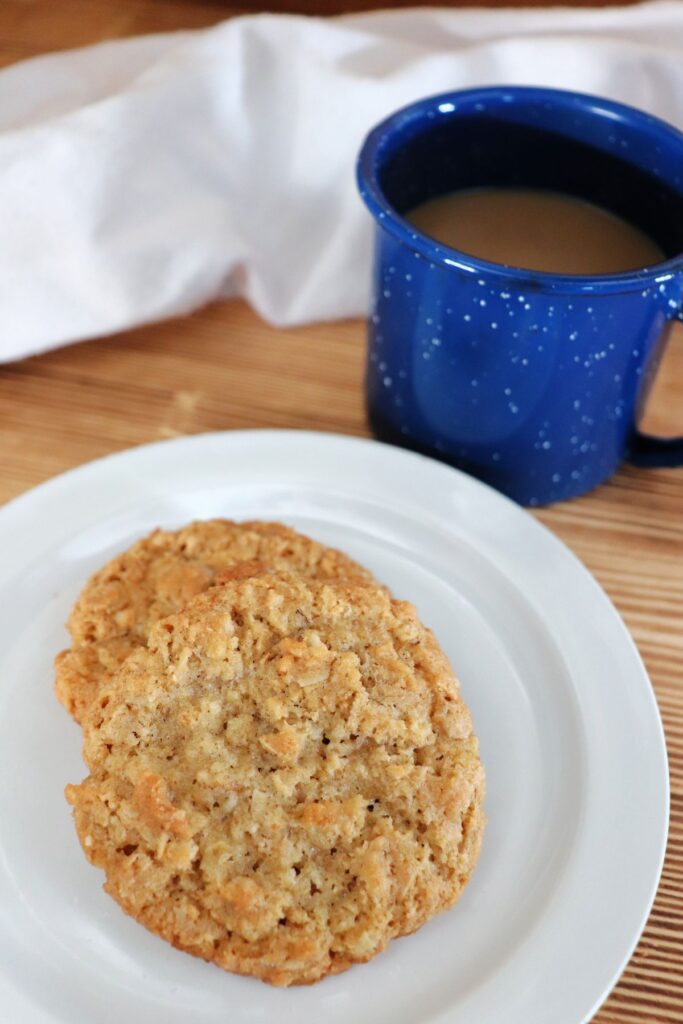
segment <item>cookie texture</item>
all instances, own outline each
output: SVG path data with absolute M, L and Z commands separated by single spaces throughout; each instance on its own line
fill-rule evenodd
M 113 559 L 91 577 L 78 599 L 67 622 L 73 646 L 57 656 L 55 663 L 55 691 L 60 701 L 79 723 L 99 692 L 130 653 L 145 642 L 151 625 L 161 618 L 182 609 L 192 597 L 210 587 L 238 564 L 257 562 L 274 570 L 293 571 L 320 579 L 354 579 L 372 581 L 371 574 L 343 553 L 322 545 L 281 524 L 259 521 L 239 523 L 227 520 L 197 521 L 175 532 L 156 530 Z
M 233 972 L 252 975 L 277 985 L 312 982 L 377 955 L 393 937 L 409 933 L 457 900 L 477 861 L 483 830 L 484 775 L 472 722 L 447 659 L 410 604 L 393 600 L 384 589 L 373 584 L 326 582 L 289 573 L 263 574 L 228 581 L 194 598 L 184 610 L 152 625 L 147 645 L 131 654 L 99 694 L 85 721 L 84 754 L 90 774 L 81 784 L 66 787 L 80 841 L 89 861 L 106 872 L 105 889 L 127 913 L 176 946 Z

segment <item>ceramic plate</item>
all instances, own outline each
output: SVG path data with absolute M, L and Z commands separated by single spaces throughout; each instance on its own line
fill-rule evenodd
M 629 958 L 648 915 L 661 869 L 667 831 L 668 775 L 662 728 L 650 683 L 629 635 L 604 593 L 566 548 L 519 507 L 469 477 L 423 457 L 373 442 L 305 433 L 260 431 L 204 435 L 134 449 L 77 469 L 30 492 L 0 510 L 0 1000 L 2 1020 L 16 1024 L 226 1024 L 343 1024 L 575 1024 L 591 1018 Z M 64 784 L 84 777 L 79 732 L 52 694 L 52 658 L 68 639 L 62 623 L 85 578 L 115 553 L 157 525 L 172 527 L 210 516 L 277 518 L 361 560 L 399 596 L 409 598 L 434 630 L 458 673 L 476 725 L 488 778 L 488 826 L 481 860 L 460 903 L 371 962 L 308 988 L 281 990 L 228 974 L 171 948 L 125 916 L 102 891 L 102 875 L 84 861 L 63 795 Z

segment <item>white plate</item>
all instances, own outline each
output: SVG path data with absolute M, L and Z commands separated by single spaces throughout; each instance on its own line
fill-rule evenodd
M 372 442 L 308 433 L 259 431 L 205 435 L 138 448 L 85 466 L 41 486 L 0 510 L 0 1017 L 9 1024 L 247 1024 L 418 1024 L 576 1024 L 589 1018 L 613 985 L 636 944 L 654 897 L 664 855 L 668 813 L 668 773 L 663 733 L 653 692 L 634 645 L 604 593 L 568 550 L 518 507 L 471 478 L 423 457 Z M 232 976 L 167 946 L 124 915 L 101 890 L 102 876 L 83 859 L 62 792 L 65 783 L 81 779 L 80 733 L 52 696 L 52 657 L 67 639 L 62 623 L 88 573 L 156 524 L 171 527 L 210 516 L 276 518 L 361 559 L 400 596 L 413 600 L 448 652 L 474 716 L 488 777 L 488 826 L 481 860 L 461 903 L 371 962 L 309 988 L 276 990 L 257 981 Z

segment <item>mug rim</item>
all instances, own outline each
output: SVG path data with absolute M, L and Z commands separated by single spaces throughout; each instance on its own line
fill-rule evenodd
M 563 108 L 574 106 L 592 109 L 592 113 L 637 127 L 647 127 L 652 134 L 679 143 L 683 155 L 683 133 L 664 120 L 632 106 L 597 95 L 560 89 L 528 86 L 498 85 L 450 91 L 429 95 L 396 110 L 372 128 L 363 141 L 356 164 L 357 184 L 362 198 L 378 225 L 432 263 L 473 274 L 483 274 L 555 292 L 629 291 L 642 288 L 645 281 L 663 284 L 678 276 L 683 267 L 683 253 L 651 266 L 612 274 L 590 275 L 575 275 L 529 270 L 489 261 L 449 246 L 420 231 L 389 203 L 379 181 L 381 150 L 397 128 L 411 121 L 455 114 L 459 103 L 471 105 L 495 99 L 504 104 L 523 98 L 555 103 Z

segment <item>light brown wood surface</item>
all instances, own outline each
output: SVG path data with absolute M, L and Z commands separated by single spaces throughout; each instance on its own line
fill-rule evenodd
M 364 325 L 358 321 L 277 331 L 264 324 L 241 302 L 213 305 L 188 318 L 146 327 L 112 338 L 79 344 L 33 359 L 0 367 L 0 503 L 53 475 L 94 458 L 133 445 L 189 433 L 247 427 L 293 427 L 366 435 L 362 396 Z M 656 903 L 642 939 L 619 984 L 595 1019 L 596 1024 L 636 1024 L 683 1021 L 683 532 L 683 470 L 648 471 L 625 467 L 606 485 L 585 498 L 536 512 L 537 517 L 573 549 L 600 581 L 627 622 L 649 669 L 665 724 L 671 766 L 672 812 L 668 853 Z M 0 7 L 0 63 L 8 63 L 36 53 L 141 32 L 197 27 L 215 22 L 235 8 L 190 0 L 2 0 Z M 646 427 L 662 433 L 683 432 L 683 339 L 679 336 L 671 346 L 649 404 Z

